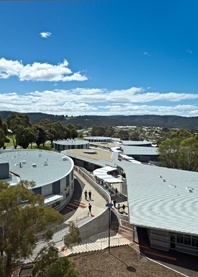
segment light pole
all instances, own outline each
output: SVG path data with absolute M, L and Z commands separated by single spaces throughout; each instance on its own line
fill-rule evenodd
M 110 252 L 110 232 L 111 218 L 111 209 L 113 205 L 112 203 L 108 203 L 107 202 L 106 207 L 108 207 L 109 211 L 109 237 L 108 242 L 109 254 Z

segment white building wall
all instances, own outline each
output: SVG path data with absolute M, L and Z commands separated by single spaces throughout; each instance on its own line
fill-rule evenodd
M 45 196 L 52 194 L 52 184 L 48 184 L 42 187 L 42 195 Z

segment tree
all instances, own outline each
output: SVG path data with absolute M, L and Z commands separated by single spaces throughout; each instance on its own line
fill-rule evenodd
M 102 126 L 93 126 L 92 130 L 91 131 L 91 136 L 105 136 L 105 134 L 106 128 Z
M 21 129 L 21 131 L 17 133 L 16 137 L 17 145 L 21 146 L 21 147 L 25 149 L 29 146 L 30 142 L 32 146 L 32 143 L 36 141 L 37 137 L 35 131 L 35 129 L 29 127 L 27 128 L 20 127 Z
M 160 156 L 159 158 L 162 163 L 163 166 L 171 168 L 179 168 L 179 147 L 180 143 L 178 139 L 177 138 L 169 139 L 169 138 L 162 142 L 158 149 Z
M 24 128 L 27 128 L 32 126 L 30 120 L 29 121 L 29 116 L 27 114 L 23 114 L 13 113 L 14 112 L 10 113 L 8 117 L 7 118 L 6 122 L 9 129 L 11 129 L 12 133 L 12 138 L 14 147 L 17 148 L 17 141 L 16 136 L 21 137 L 19 136 L 23 134 L 22 133 Z
M 119 136 L 121 140 L 129 140 L 129 132 L 124 130 L 120 130 L 119 132 Z
M 59 259 L 58 253 L 58 249 L 53 245 L 55 244 L 51 243 L 47 246 L 42 248 L 39 253 L 37 257 L 36 256 L 35 264 L 32 271 L 32 276 L 43 277 L 52 277 L 56 276 L 61 277 L 76 277 L 78 276 L 78 272 L 76 271 L 74 263 L 67 258 L 68 257 L 60 258 Z
M 180 151 L 180 158 L 181 168 L 185 170 L 193 171 L 197 171 L 198 169 L 198 143 L 197 136 L 191 136 L 191 137 L 184 139 L 180 144 L 179 153 Z
M 132 131 L 130 134 L 130 140 L 135 141 L 141 141 L 141 135 L 139 131 L 135 130 L 136 131 Z
M 67 248 L 72 248 L 72 244 L 79 243 L 81 242 L 80 233 L 79 229 L 75 224 L 74 222 L 70 221 L 69 224 L 69 232 L 64 238 L 64 243 Z
M 113 137 L 112 136 L 114 133 L 114 128 L 112 126 L 108 126 L 105 131 L 105 136 L 109 137 Z
M 49 225 L 60 223 L 63 221 L 63 217 L 51 207 L 44 206 L 44 199 L 42 195 L 35 195 L 32 190 L 27 188 L 29 186 L 33 186 L 34 182 L 22 181 L 17 186 L 10 186 L 6 181 L 0 181 L 0 261 L 1 277 L 10 277 L 13 269 L 19 264 L 21 259 L 28 258 L 32 253 L 36 245 L 38 232 L 43 232 L 43 237 L 46 239 L 49 234 Z
M 47 133 L 42 125 L 35 125 L 34 128 L 35 128 L 36 138 L 36 143 L 39 149 L 41 143 L 42 144 L 44 145 L 47 140 Z
M 4 147 L 5 137 L 5 135 L 2 129 L 0 129 L 0 148 Z

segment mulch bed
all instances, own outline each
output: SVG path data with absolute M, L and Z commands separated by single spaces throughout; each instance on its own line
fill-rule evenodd
M 110 254 L 108 249 L 98 251 L 79 254 L 70 257 L 68 258 L 74 261 L 79 272 L 79 277 L 102 277 L 106 276 L 111 277 L 131 277 L 131 276 L 162 277 L 166 276 L 171 277 L 181 277 L 181 275 L 169 269 L 151 261 L 137 252 L 132 247 L 128 246 L 121 246 L 119 247 L 115 247 L 110 249 Z

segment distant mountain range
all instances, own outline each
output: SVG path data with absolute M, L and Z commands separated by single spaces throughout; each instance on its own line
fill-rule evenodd
M 198 129 L 198 117 L 186 117 L 166 115 L 167 116 L 151 115 L 135 115 L 125 116 L 121 115 L 111 116 L 88 116 L 86 115 L 82 116 L 70 117 L 66 117 L 63 115 L 56 115 L 41 113 L 26 113 L 29 115 L 31 123 L 38 123 L 44 119 L 48 119 L 52 122 L 56 122 L 58 121 L 65 125 L 66 124 L 71 124 L 79 126 L 83 128 L 89 128 L 95 126 L 141 126 L 162 127 L 175 128 L 194 129 Z M 7 116 L 12 112 L 9 111 L 2 111 L 0 112 L 3 121 L 6 121 Z

